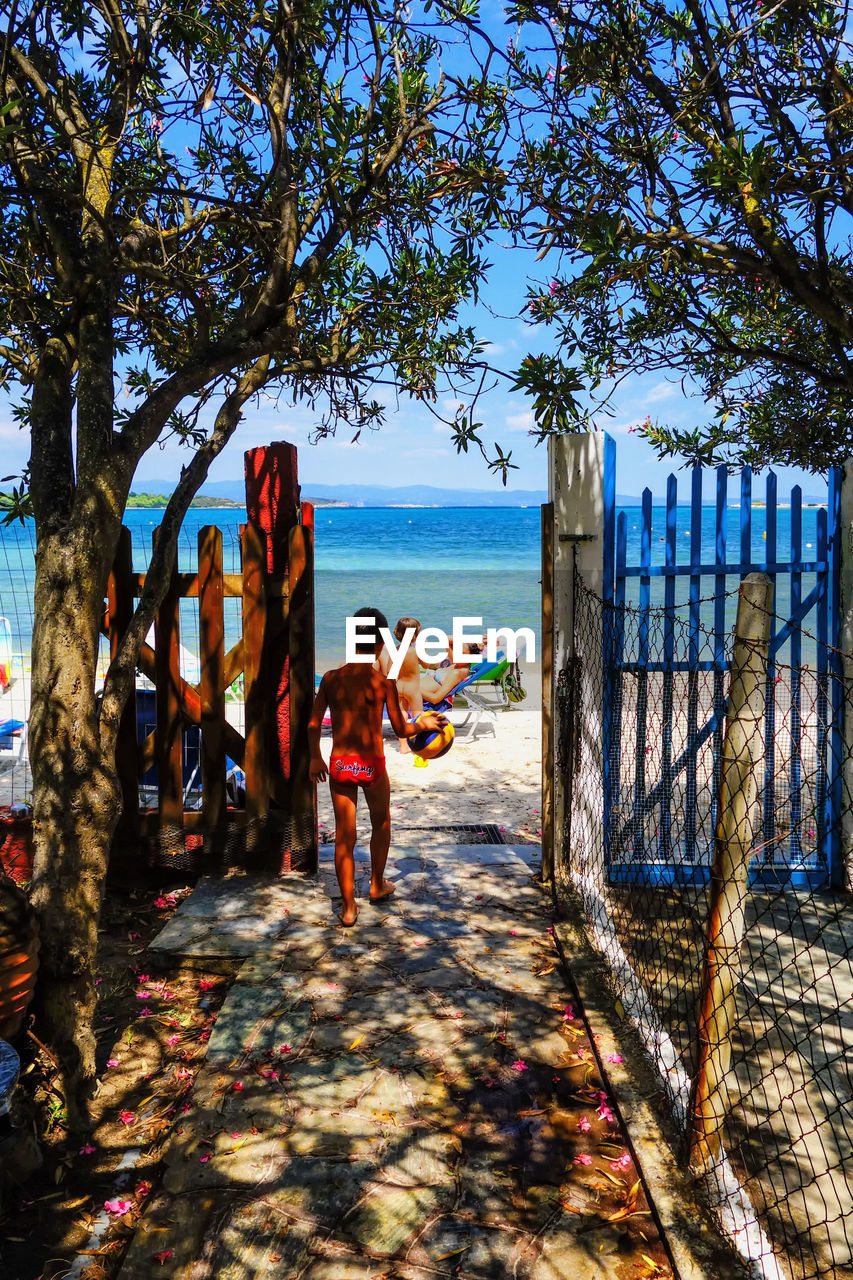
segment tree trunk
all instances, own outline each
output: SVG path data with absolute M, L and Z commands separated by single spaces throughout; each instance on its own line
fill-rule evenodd
M 110 550 L 116 539 L 102 528 L 95 539 L 90 531 L 66 527 L 65 533 L 54 533 L 38 543 L 36 563 L 29 742 L 34 796 L 35 869 L 32 899 L 39 916 L 41 931 L 41 962 L 36 1011 L 49 1042 L 61 1061 L 69 1124 L 76 1129 L 86 1125 L 88 1103 L 95 1086 L 93 1017 L 96 1001 L 97 934 L 111 840 L 120 812 L 120 792 L 112 759 L 103 758 L 95 687 L 99 635 Z

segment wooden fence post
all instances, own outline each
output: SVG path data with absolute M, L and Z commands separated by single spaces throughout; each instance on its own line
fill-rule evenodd
M 179 695 L 180 673 L 180 597 L 177 579 L 177 551 L 172 566 L 169 587 L 155 618 L 156 729 L 155 750 L 158 779 L 159 842 L 162 854 L 173 857 L 184 852 L 183 789 L 183 720 Z M 159 530 L 155 529 L 152 534 L 155 546 Z
M 256 856 L 264 868 L 274 873 L 291 870 L 290 839 L 292 802 L 290 792 L 291 762 L 291 714 L 289 636 L 289 542 L 291 530 L 299 524 L 300 506 L 296 447 L 283 441 L 247 451 L 245 455 L 246 502 L 248 523 L 260 532 L 265 555 L 266 591 L 266 613 L 262 659 L 258 677 L 268 709 L 267 770 L 274 801 L 260 825 L 256 842 Z
M 749 859 L 761 819 L 759 781 L 763 771 L 766 674 L 774 587 L 768 574 L 748 573 L 740 587 L 722 757 L 706 955 L 698 1022 L 698 1061 L 692 1089 L 688 1137 L 689 1164 L 698 1170 L 713 1164 L 720 1154 L 722 1130 L 727 1110 L 726 1079 L 731 1059 L 731 1039 L 736 1023 L 736 1007 L 740 949 L 744 935 Z
M 302 506 L 302 523 L 289 531 L 289 584 L 290 738 L 290 798 L 291 804 L 290 865 L 295 870 L 316 873 L 318 866 L 316 787 L 309 777 L 308 726 L 314 695 L 314 522 L 312 505 L 305 502 Z
M 223 678 L 225 633 L 222 534 L 216 526 L 204 526 L 198 533 L 198 569 L 200 668 L 199 694 L 200 698 L 201 772 L 204 838 L 207 851 L 218 855 L 223 851 L 227 835 L 225 828 L 226 812 L 226 783 L 225 700 Z
M 269 724 L 268 705 L 261 676 L 266 606 L 264 562 L 265 550 L 259 530 L 254 525 L 246 525 L 241 532 L 243 587 L 242 592 L 242 624 L 244 665 L 245 741 L 244 764 L 246 795 L 246 856 L 248 865 L 254 866 L 261 860 L 270 802 L 271 781 L 269 774 Z

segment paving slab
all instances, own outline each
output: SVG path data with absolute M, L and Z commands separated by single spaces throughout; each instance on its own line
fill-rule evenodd
M 453 845 L 423 836 L 391 851 L 397 892 L 377 910 L 367 902 L 367 850 L 358 849 L 359 920 L 352 930 L 339 927 L 330 848 L 317 877 L 203 879 L 154 944 L 159 954 L 244 958 L 217 1019 L 189 1106 L 166 1150 L 164 1184 L 140 1223 L 119 1280 L 153 1280 L 164 1273 L 154 1256 L 173 1249 L 173 1280 L 253 1280 L 257 1274 L 285 1280 L 420 1280 L 448 1275 L 470 1280 L 554 1280 L 558 1277 L 640 1274 L 643 1254 L 670 1265 L 641 1197 L 636 1216 L 609 1222 L 636 1175 L 587 1044 L 587 1058 L 576 1053 L 582 1029 L 566 1035 L 564 1012 L 569 1002 L 550 931 L 550 900 L 534 877 L 539 849 L 520 846 Z

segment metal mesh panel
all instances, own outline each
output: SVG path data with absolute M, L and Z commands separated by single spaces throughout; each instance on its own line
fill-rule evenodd
M 749 753 L 723 768 L 726 700 L 732 693 L 732 636 L 721 653 L 718 637 L 671 611 L 613 606 L 588 591 L 575 576 L 573 656 L 558 677 L 558 764 L 565 799 L 561 878 L 564 892 L 580 900 L 591 936 L 608 960 L 614 991 L 642 1034 L 694 1163 L 704 1165 L 724 1223 L 752 1259 L 762 1258 L 765 1273 L 807 1278 L 853 1274 L 853 955 L 853 922 L 848 895 L 831 887 L 829 859 L 837 838 L 829 789 L 842 785 L 839 726 L 843 702 L 852 695 L 837 656 L 812 645 L 814 662 L 794 668 L 772 659 L 755 692 L 762 708 L 749 725 Z M 749 847 L 741 880 L 731 869 L 733 833 Z M 727 857 L 711 872 L 725 834 Z

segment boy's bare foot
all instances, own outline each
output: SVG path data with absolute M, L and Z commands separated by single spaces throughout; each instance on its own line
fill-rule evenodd
M 350 911 L 345 906 L 338 914 L 338 918 L 342 926 L 348 928 L 354 926 L 358 918 L 359 912 L 357 905 L 354 905 Z
M 387 879 L 383 879 L 381 889 L 376 893 L 372 887 L 369 896 L 371 902 L 378 902 L 392 895 L 395 891 L 395 885 Z

